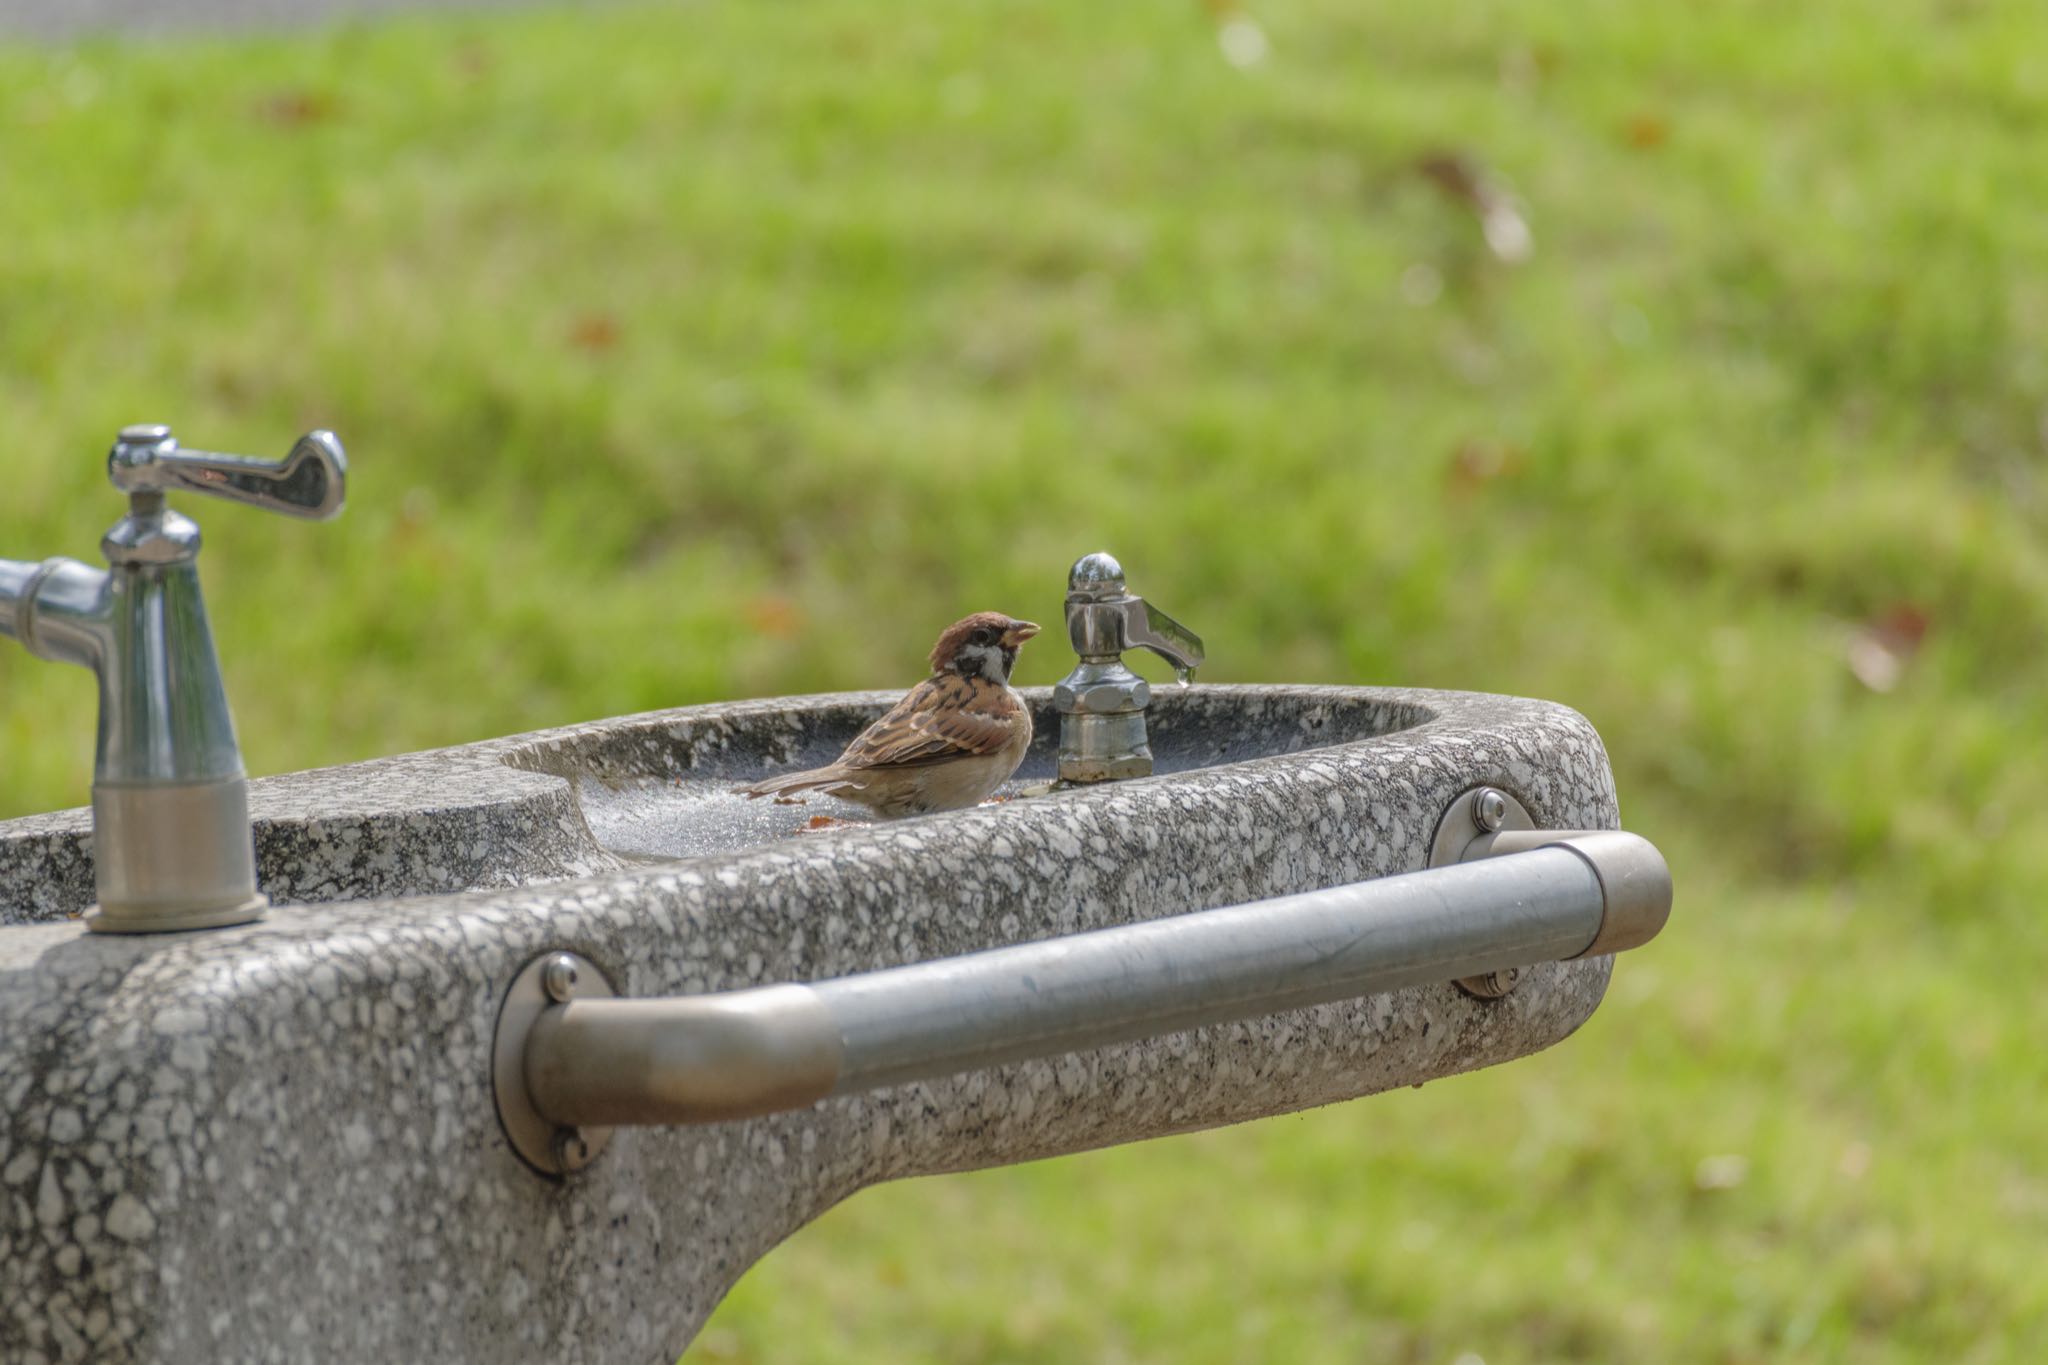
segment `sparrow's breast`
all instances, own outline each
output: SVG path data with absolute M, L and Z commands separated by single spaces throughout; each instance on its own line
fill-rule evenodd
M 1013 691 L 1010 698 L 1015 704 L 1014 731 L 1000 748 L 979 756 L 951 758 L 918 771 L 919 805 L 928 812 L 969 808 L 988 798 L 1017 771 L 1029 748 L 1033 732 L 1030 711 Z

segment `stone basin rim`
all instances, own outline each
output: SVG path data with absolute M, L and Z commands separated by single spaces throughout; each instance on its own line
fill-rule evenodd
M 355 905 L 620 876 L 646 865 L 614 855 L 593 833 L 577 789 L 579 780 L 603 780 L 607 768 L 584 757 L 630 741 L 745 750 L 746 764 L 729 773 L 717 762 L 673 770 L 694 778 L 737 779 L 762 769 L 754 761 L 757 724 L 779 716 L 819 723 L 882 709 L 902 694 L 895 691 L 859 691 L 700 704 L 627 715 L 253 780 L 250 798 L 267 888 L 278 905 L 346 902 Z M 1162 732 L 1171 735 L 1174 712 L 1198 699 L 1221 707 L 1290 704 L 1305 718 L 1319 705 L 1340 708 L 1328 731 L 1288 751 L 1263 753 L 1037 798 L 1057 802 L 1093 801 L 1109 790 L 1136 794 L 1226 771 L 1266 771 L 1266 765 L 1302 763 L 1359 745 L 1413 742 L 1446 731 L 1470 731 L 1509 716 L 1570 708 L 1490 694 L 1311 684 L 1202 684 L 1191 689 L 1161 689 Z M 63 920 L 90 902 L 90 811 L 77 809 L 0 822 L 0 927 Z M 419 881 L 326 875 L 304 867 L 345 853 L 354 841 L 401 840 L 440 824 L 450 825 L 448 866 Z M 952 812 L 896 824 L 903 828 L 966 817 L 973 812 Z M 614 776 L 651 779 L 664 774 L 651 768 L 610 768 Z M 699 855 L 692 862 L 736 856 L 757 845 L 740 845 Z M 868 837 L 878 826 L 830 832 L 832 842 Z M 1024 689 L 1036 709 L 1049 706 L 1050 688 Z M 1379 724 L 1361 736 L 1358 721 L 1377 708 Z M 38 885 L 36 868 L 52 869 L 39 880 L 59 883 L 54 893 Z M 1042 733 L 1033 750 L 1049 750 L 1054 737 Z M 500 826 L 508 837 L 493 847 Z

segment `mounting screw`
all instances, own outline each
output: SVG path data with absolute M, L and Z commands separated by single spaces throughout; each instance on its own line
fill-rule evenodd
M 567 1127 L 557 1130 L 553 1140 L 553 1153 L 557 1170 L 565 1172 L 579 1169 L 591 1160 L 592 1154 L 590 1144 L 579 1128 Z
M 546 963 L 542 972 L 542 986 L 548 996 L 557 1003 L 566 1004 L 575 996 L 578 975 L 575 959 L 570 954 L 560 953 L 552 956 Z
M 1472 816 L 1474 823 L 1482 833 L 1495 833 L 1500 831 L 1507 817 L 1509 808 L 1505 797 L 1498 791 L 1489 787 L 1480 789 L 1472 798 Z
M 1482 975 L 1458 979 L 1455 983 L 1458 988 L 1474 998 L 1486 1000 L 1498 999 L 1510 993 L 1519 982 L 1523 968 L 1508 968 Z

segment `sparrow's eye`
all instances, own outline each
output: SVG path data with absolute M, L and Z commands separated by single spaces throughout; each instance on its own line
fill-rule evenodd
M 994 643 L 997 638 L 997 631 L 985 627 L 975 631 L 972 637 L 974 643 L 986 646 Z

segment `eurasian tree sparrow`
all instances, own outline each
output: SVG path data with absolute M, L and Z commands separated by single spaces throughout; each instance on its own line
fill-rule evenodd
M 865 806 L 886 819 L 974 806 L 989 796 L 1018 769 L 1034 733 L 1029 709 L 1008 682 L 1021 645 L 1040 631 L 1037 625 L 993 612 L 979 612 L 954 623 L 939 638 L 930 655 L 932 675 L 854 739 L 836 762 L 821 768 L 770 779 L 738 789 L 751 798 L 817 791 Z

